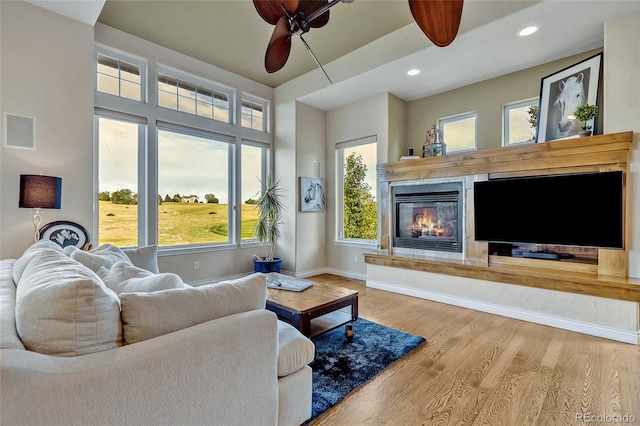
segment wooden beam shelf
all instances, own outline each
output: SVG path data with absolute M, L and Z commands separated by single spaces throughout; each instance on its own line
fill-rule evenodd
M 634 302 L 640 303 L 640 279 L 624 277 L 606 276 L 591 273 L 587 273 L 501 264 L 492 264 L 488 262 L 454 260 L 438 258 L 415 258 L 379 253 L 364 253 L 366 264 L 413 270 L 504 283 L 580 294 Z

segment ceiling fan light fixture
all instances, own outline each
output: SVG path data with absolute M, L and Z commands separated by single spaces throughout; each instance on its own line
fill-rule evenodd
M 420 74 L 421 71 L 418 69 L 417 69 L 413 68 L 415 69 L 410 69 L 407 73 L 407 75 L 412 76 L 414 76 Z
M 521 37 L 526 37 L 531 35 L 538 31 L 539 27 L 537 26 L 528 26 L 523 28 L 517 32 L 517 35 Z

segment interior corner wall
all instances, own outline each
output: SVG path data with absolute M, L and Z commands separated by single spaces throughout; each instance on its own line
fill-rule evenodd
M 640 12 L 614 20 L 605 23 L 604 85 L 605 101 L 607 107 L 604 112 L 605 133 L 611 133 L 632 130 L 634 134 L 634 140 L 630 157 L 630 172 L 627 181 L 632 194 L 631 198 L 630 215 L 626 225 L 630 227 L 629 262 L 629 275 L 636 278 L 640 278 L 640 119 L 640 71 L 638 58 L 640 58 L 640 40 L 637 29 L 640 25 Z
M 314 162 L 320 162 L 320 178 L 325 179 L 325 192 L 326 190 L 325 153 L 326 137 L 325 112 L 300 102 L 296 102 L 296 169 L 297 173 L 296 180 L 296 230 L 295 234 L 296 242 L 296 265 L 295 274 L 302 276 L 311 276 L 323 271 L 327 263 L 326 255 L 327 245 L 326 219 L 330 206 L 325 206 L 325 212 L 301 212 L 300 207 L 302 194 L 299 179 L 301 177 L 314 177 Z
M 42 209 L 43 224 L 57 220 L 73 221 L 91 230 L 93 206 L 93 72 L 93 27 L 65 17 L 23 1 L 0 1 L 1 54 L 0 109 L 2 114 L 7 113 L 36 118 L 35 150 L 1 147 L 0 162 L 2 204 L 0 218 L 0 258 L 18 258 L 33 241 L 32 210 L 18 207 L 20 174 L 41 174 L 62 177 L 62 198 L 60 210 Z

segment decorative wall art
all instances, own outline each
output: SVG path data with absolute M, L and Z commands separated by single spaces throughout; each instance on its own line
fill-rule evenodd
M 50 240 L 58 244 L 62 247 L 73 245 L 82 249 L 89 244 L 89 235 L 85 228 L 76 223 L 67 221 L 55 221 L 43 226 L 40 230 L 40 240 Z
M 300 177 L 300 212 L 321 212 L 325 210 L 326 192 L 325 193 L 324 179 L 313 177 Z
M 543 78 L 541 82 L 540 103 L 539 107 L 537 137 L 536 142 L 542 142 L 572 137 L 577 137 L 581 129 L 581 124 L 573 115 L 577 107 L 584 104 L 597 104 L 598 93 L 602 62 L 602 52 L 576 64 Z M 593 119 L 590 123 L 595 132 L 595 126 L 597 119 Z

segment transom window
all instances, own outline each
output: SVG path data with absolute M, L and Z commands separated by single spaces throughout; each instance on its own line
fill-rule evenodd
M 158 85 L 157 91 L 158 95 L 158 106 L 228 123 L 231 122 L 230 117 L 230 95 L 224 92 L 175 77 L 171 75 L 163 73 L 158 73 L 157 81 Z
M 96 89 L 101 92 L 137 101 L 143 101 L 142 90 L 143 87 L 141 66 L 101 53 L 97 53 L 97 76 Z
M 449 153 L 474 150 L 477 150 L 477 114 L 474 112 L 443 118 L 438 121 L 439 128 L 446 145 L 446 152 Z
M 266 131 L 266 107 L 265 103 L 252 101 L 247 99 L 242 99 L 241 108 L 241 123 L 242 127 L 248 128 L 260 131 Z

